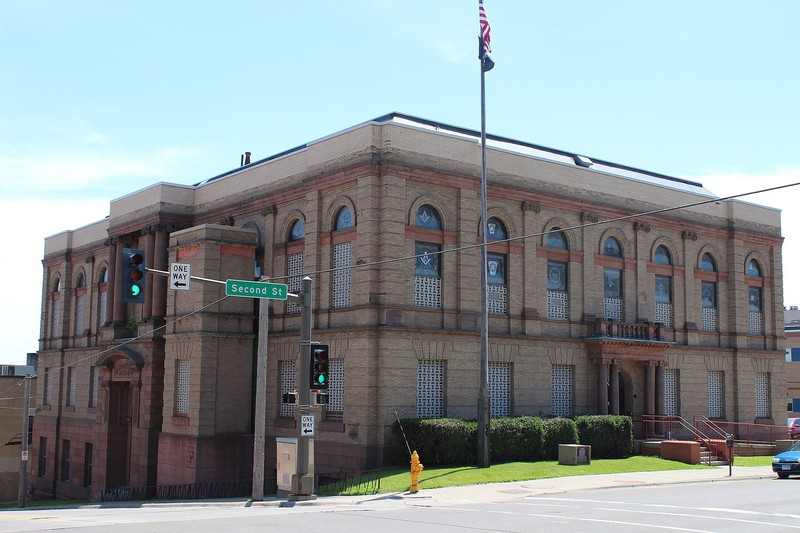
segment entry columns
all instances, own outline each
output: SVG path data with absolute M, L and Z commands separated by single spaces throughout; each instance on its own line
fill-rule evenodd
M 597 365 L 598 370 L 597 377 L 597 399 L 598 403 L 597 410 L 598 414 L 604 415 L 608 414 L 608 395 L 609 365 L 607 362 L 600 360 Z
M 655 392 L 655 372 L 657 363 L 654 361 L 647 361 L 645 368 L 645 414 L 655 414 L 656 407 L 655 402 L 656 393 Z
M 620 401 L 619 396 L 620 392 L 619 383 L 619 365 L 615 359 L 610 365 L 610 372 L 609 376 L 610 388 L 610 414 L 615 415 L 620 415 Z

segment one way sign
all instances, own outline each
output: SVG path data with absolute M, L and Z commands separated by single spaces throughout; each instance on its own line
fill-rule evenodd
M 301 436 L 314 436 L 314 415 L 301 415 Z
M 174 263 L 170 264 L 169 288 L 176 290 L 190 290 L 190 264 Z

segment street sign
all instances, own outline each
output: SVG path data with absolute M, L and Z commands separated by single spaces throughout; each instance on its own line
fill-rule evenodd
M 191 264 L 174 263 L 170 263 L 169 282 L 169 288 L 175 290 L 183 290 L 187 291 L 190 290 L 190 276 Z
M 314 415 L 301 415 L 301 436 L 314 436 Z
M 285 284 L 280 284 L 264 282 L 229 279 L 226 282 L 226 288 L 225 292 L 226 296 L 275 299 L 283 300 L 287 300 L 288 296 L 288 286 Z

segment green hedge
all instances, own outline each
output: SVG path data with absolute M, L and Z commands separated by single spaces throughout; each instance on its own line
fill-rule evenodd
M 575 422 L 571 419 L 565 418 L 544 419 L 543 454 L 544 460 L 557 460 L 559 451 L 558 448 L 559 444 L 575 444 L 579 443 L 578 433 Z
M 556 460 L 558 456 L 558 444 L 591 444 L 593 459 L 629 457 L 633 447 L 632 423 L 630 417 L 596 415 L 571 418 L 554 418 L 546 419 L 528 416 L 492 419 L 490 426 L 490 457 L 493 462 Z M 400 421 L 411 450 L 417 450 L 425 465 L 475 465 L 477 457 L 477 423 L 473 420 L 443 418 L 439 419 L 404 419 Z M 408 452 L 399 423 L 394 422 L 395 447 L 386 447 L 386 464 L 408 465 Z
M 601 415 L 576 416 L 575 421 L 581 444 L 591 445 L 592 458 L 622 458 L 630 456 L 633 451 L 633 440 L 632 419 L 628 416 Z
M 490 456 L 492 461 L 499 462 L 524 461 L 537 461 L 542 459 L 543 455 L 542 446 L 544 430 L 544 424 L 540 418 L 524 416 L 526 417 L 500 418 L 493 419 L 490 424 Z

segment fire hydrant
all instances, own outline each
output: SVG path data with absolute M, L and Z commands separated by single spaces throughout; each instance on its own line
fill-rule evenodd
M 416 450 L 411 455 L 410 469 L 411 479 L 411 485 L 409 491 L 411 493 L 417 493 L 419 490 L 419 476 L 424 467 L 420 462 L 418 454 Z

